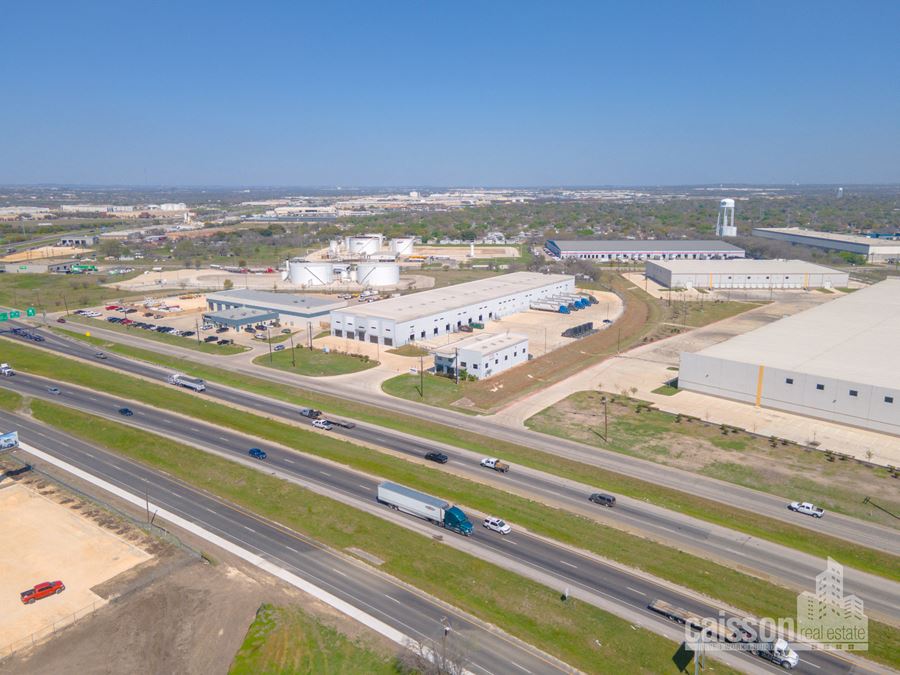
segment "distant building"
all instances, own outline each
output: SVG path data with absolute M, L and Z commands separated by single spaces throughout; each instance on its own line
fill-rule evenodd
M 601 262 L 618 260 L 689 259 L 745 258 L 745 250 L 721 240 L 547 240 L 546 249 L 552 256 L 562 259 L 581 259 Z
M 755 289 L 793 289 L 847 287 L 849 280 L 849 273 L 798 260 L 765 260 L 736 259 L 732 260 L 696 260 L 646 261 L 645 273 L 648 278 L 667 288 Z
M 84 235 L 80 236 L 66 236 L 59 240 L 57 246 L 72 247 L 80 247 L 84 248 L 94 246 L 98 244 L 100 240 L 100 237 L 96 235 Z
M 753 236 L 834 251 L 853 253 L 862 256 L 869 262 L 891 262 L 900 260 L 900 241 L 878 239 L 859 235 L 822 232 L 792 227 L 786 228 L 755 228 L 751 231 Z
M 458 342 L 436 350 L 434 363 L 436 372 L 455 376 L 457 367 L 462 371 L 479 379 L 490 377 L 528 360 L 528 337 L 520 334 L 489 334 L 485 333 L 466 338 Z
M 333 311 L 347 306 L 346 301 L 313 295 L 300 295 L 245 289 L 235 289 L 207 294 L 206 300 L 210 312 L 221 312 L 225 310 L 246 309 L 274 313 L 279 322 L 286 325 L 305 325 L 307 320 L 327 316 Z

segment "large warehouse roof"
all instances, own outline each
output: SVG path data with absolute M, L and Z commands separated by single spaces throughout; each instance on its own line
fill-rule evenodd
M 552 274 L 545 274 L 533 272 L 517 272 L 420 292 L 347 308 L 347 312 L 357 316 L 365 316 L 404 321 L 412 320 L 419 317 L 470 306 L 471 305 L 573 279 L 572 275 Z
M 738 247 L 721 240 L 548 240 L 559 248 L 561 252 L 654 252 L 663 251 L 682 252 L 705 251 L 722 252 L 743 251 Z
M 823 232 L 794 227 L 788 227 L 784 228 L 754 228 L 753 232 L 771 233 L 782 234 L 821 240 L 850 243 L 875 247 L 900 247 L 900 240 L 893 240 L 869 237 L 845 233 L 841 233 Z
M 769 367 L 895 388 L 900 380 L 900 352 L 897 339 L 900 334 L 900 279 L 889 279 L 875 285 L 762 327 L 700 351 L 700 355 L 739 362 L 759 364 Z
M 249 289 L 236 289 L 207 294 L 207 301 L 261 307 L 280 312 L 298 314 L 321 313 L 345 307 L 347 303 L 342 300 L 337 300 L 332 297 L 311 295 L 299 295 Z
M 771 260 L 737 259 L 723 260 L 713 259 L 711 260 L 687 260 L 649 261 L 654 265 L 669 270 L 675 274 L 708 273 L 712 274 L 725 273 L 750 274 L 770 273 L 777 274 L 789 274 L 793 273 L 802 274 L 839 274 L 838 270 L 799 260 L 787 260 L 779 259 Z

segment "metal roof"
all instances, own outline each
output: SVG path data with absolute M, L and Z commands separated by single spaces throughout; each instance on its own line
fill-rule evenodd
M 900 280 L 895 277 L 762 327 L 700 351 L 699 355 L 787 370 L 896 389 L 900 380 L 900 352 L 897 348 L 897 339 L 900 334 Z
M 545 274 L 533 272 L 516 272 L 441 288 L 428 290 L 399 297 L 348 307 L 344 310 L 348 315 L 381 318 L 399 321 L 407 321 L 473 305 L 567 281 L 575 281 L 572 275 L 552 274 Z
M 638 252 L 642 253 L 711 251 L 716 252 L 743 252 L 743 249 L 722 240 L 711 240 L 548 240 L 548 244 L 553 243 L 563 253 L 599 253 L 610 252 L 617 253 Z
M 207 301 L 254 306 L 285 313 L 308 314 L 312 312 L 322 313 L 346 306 L 346 301 L 332 298 L 314 295 L 299 295 L 249 289 L 234 289 L 207 294 Z
M 203 313 L 204 319 L 235 324 L 240 323 L 251 323 L 255 321 L 269 321 L 278 319 L 278 313 L 275 311 L 242 307 L 210 312 Z
M 671 260 L 647 261 L 648 265 L 652 264 L 670 271 L 674 274 L 689 274 L 693 273 L 704 274 L 730 273 L 745 274 L 758 274 L 770 272 L 777 274 L 847 274 L 838 270 L 800 260 L 786 260 L 782 259 L 766 260 L 742 259 L 712 260 Z
M 820 240 L 842 242 L 863 245 L 880 248 L 883 247 L 900 247 L 900 240 L 888 240 L 846 233 L 842 233 L 822 232 L 800 228 L 792 227 L 784 228 L 753 228 L 752 233 L 759 232 L 781 234 Z
M 465 338 L 457 342 L 447 345 L 435 350 L 436 354 L 446 357 L 454 357 L 457 350 L 467 350 L 477 352 L 483 356 L 488 356 L 500 350 L 528 340 L 526 335 L 514 333 L 494 334 L 484 333 Z

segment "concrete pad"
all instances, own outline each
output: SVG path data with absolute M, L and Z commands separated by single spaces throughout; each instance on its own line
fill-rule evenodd
M 67 507 L 59 504 L 22 485 L 16 484 L 0 490 L 0 654 L 9 644 L 29 639 L 33 633 L 45 634 L 71 621 L 74 615 L 81 617 L 93 607 L 99 608 L 107 602 L 90 589 L 149 559 L 150 555 Z M 67 590 L 29 605 L 22 604 L 19 594 L 38 582 L 62 580 Z

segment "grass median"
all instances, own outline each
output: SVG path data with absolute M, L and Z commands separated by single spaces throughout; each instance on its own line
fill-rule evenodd
M 14 411 L 21 407 L 23 400 L 22 396 L 15 392 L 4 389 L 0 389 L 0 409 L 10 411 Z
M 378 366 L 378 361 L 365 356 L 306 348 L 298 344 L 294 350 L 289 348 L 281 351 L 268 353 L 259 356 L 252 360 L 254 364 L 295 373 L 301 375 L 317 377 L 339 375 L 363 371 Z
M 82 324 L 89 330 L 93 327 L 153 341 L 203 352 L 222 355 L 233 355 L 247 351 L 246 347 L 234 344 L 220 345 L 214 343 L 198 342 L 196 336 L 185 337 L 156 332 L 155 330 L 147 330 L 76 315 L 72 315 L 68 317 L 69 324 Z
M 96 341 L 97 345 L 108 345 L 109 351 L 179 370 L 187 374 L 302 406 L 321 408 L 330 414 L 341 415 L 492 456 L 562 477 L 593 485 L 600 489 L 631 497 L 823 558 L 832 557 L 851 567 L 900 582 L 900 566 L 895 556 L 787 523 L 635 478 L 519 445 L 493 439 L 466 431 L 348 401 L 213 367 L 198 364 L 134 347 Z M 42 369 L 38 372 L 52 377 L 55 369 L 46 365 L 47 359 L 56 358 L 63 368 L 72 360 L 48 355 L 38 359 L 31 355 L 29 362 Z M 28 354 L 36 354 L 36 349 L 19 345 Z M 122 376 L 110 373 L 107 378 L 113 382 Z M 84 377 L 85 386 L 91 386 L 91 377 Z
M 156 435 L 44 401 L 33 402 L 34 417 L 84 439 L 141 462 L 339 550 L 358 548 L 385 561 L 380 569 L 505 630 L 580 669 L 596 672 L 600 663 L 606 672 L 661 672 L 672 667 L 670 660 L 678 645 L 644 630 L 633 630 L 629 623 L 581 601 L 561 603 L 558 592 L 439 542 L 267 474 Z
M 142 400 L 152 405 L 174 410 L 312 455 L 320 456 L 377 477 L 389 479 L 434 494 L 484 513 L 494 514 L 557 541 L 579 547 L 685 587 L 690 588 L 759 616 L 792 616 L 796 608 L 794 594 L 772 583 L 746 575 L 731 568 L 621 531 L 586 518 L 424 465 L 350 443 L 342 439 L 233 409 L 175 389 L 145 382 L 141 387 Z M 136 384 L 129 377 L 103 371 L 93 374 L 93 380 L 107 393 L 124 395 Z M 68 361 L 69 366 L 92 371 L 101 369 Z M 874 646 L 871 653 L 873 658 L 888 659 Z M 109 374 L 113 376 L 108 382 L 100 380 Z

